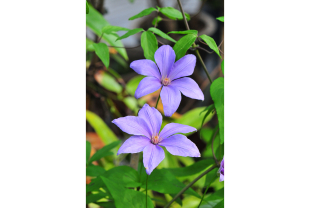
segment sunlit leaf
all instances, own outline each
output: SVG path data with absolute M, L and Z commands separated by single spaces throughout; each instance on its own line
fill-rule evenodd
M 213 82 L 210 87 L 210 92 L 212 99 L 213 99 L 217 114 L 219 123 L 219 132 L 221 143 L 221 145 L 224 141 L 224 78 L 222 77 L 220 77 L 213 81 Z
M 99 136 L 103 142 L 105 144 L 109 144 L 115 141 L 118 141 L 118 139 L 111 129 L 107 126 L 101 118 L 94 113 L 90 111 L 86 110 L 86 119 L 89 123 L 94 129 Z
M 171 41 L 175 43 L 176 41 L 172 38 L 160 30 L 156 28 L 152 27 L 147 30 L 153 32 L 156 34 L 162 37 L 163 38 L 164 38 Z
M 158 23 L 163 19 L 159 16 L 158 16 L 154 18 L 152 22 L 152 26 L 153 24 L 155 27 L 156 21 L 158 26 Z
M 133 20 L 141 17 L 146 16 L 150 14 L 154 11 L 158 11 L 154 8 L 153 7 L 145 9 L 138 14 L 133 16 L 129 18 L 129 20 Z
M 200 36 L 199 36 L 208 46 L 218 54 L 220 58 L 222 58 L 221 56 L 217 45 L 213 38 L 204 34 Z
M 179 20 L 183 19 L 182 13 L 178 10 L 172 7 L 162 7 L 164 8 L 160 8 L 159 11 L 166 16 L 171 19 L 175 20 L 179 19 Z M 190 16 L 186 13 L 185 12 L 186 19 L 189 21 L 190 20 Z
M 104 43 L 94 43 L 93 46 L 95 50 L 96 55 L 97 55 L 106 67 L 108 68 L 109 66 L 110 61 L 109 50 L 108 46 Z
M 195 41 L 196 39 L 196 35 L 192 34 L 187 34 L 189 35 L 186 35 L 177 41 L 173 48 L 176 54 L 176 60 L 177 60 L 183 57 L 187 51 Z
M 94 51 L 93 42 L 94 44 L 94 42 L 87 38 L 86 39 L 86 51 Z
M 116 39 L 119 40 L 129 37 L 129 36 L 133 35 L 142 31 L 145 31 L 141 28 L 137 28 L 130 30 L 122 36 Z
M 146 31 L 142 33 L 141 38 L 141 46 L 143 49 L 145 58 L 148 59 L 153 60 L 155 63 L 154 55 L 157 49 L 158 49 L 158 45 L 157 40 L 154 34 L 148 31 Z
M 216 19 L 222 22 L 224 22 L 224 16 L 222 16 L 217 18 Z

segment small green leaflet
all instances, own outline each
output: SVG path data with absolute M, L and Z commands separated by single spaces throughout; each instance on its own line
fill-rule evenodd
M 179 20 L 183 19 L 182 13 L 178 10 L 172 7 L 162 7 L 164 8 L 160 8 L 159 11 L 166 16 L 171 19 L 175 20 L 179 19 Z M 185 12 L 186 19 L 189 21 L 190 20 L 190 16 L 186 13 Z
M 135 34 L 145 30 L 141 29 L 143 28 L 138 28 L 130 30 L 127 32 L 127 33 L 120 37 L 115 40 L 120 40 L 128 37 Z
M 156 34 L 162 37 L 175 43 L 177 42 L 172 38 L 160 30 L 156 28 L 152 27 L 147 30 L 153 32 Z
M 155 63 L 154 55 L 157 49 L 158 49 L 158 45 L 157 40 L 155 36 L 152 32 L 146 31 L 142 33 L 141 38 L 141 46 L 143 49 L 145 58 L 148 59 L 153 60 Z
M 147 9 L 146 9 L 140 12 L 140 13 L 129 18 L 129 20 L 133 20 L 141 17 L 146 16 L 150 14 L 154 11 L 158 11 L 154 8 L 152 7 Z
M 217 18 L 216 19 L 222 22 L 224 22 L 224 16 L 222 16 Z
M 118 26 L 115 26 L 109 25 L 102 28 L 102 33 L 110 34 L 111 33 L 121 31 L 129 31 L 130 29 Z
M 221 68 L 224 75 L 224 59 L 221 64 Z
M 170 33 L 177 34 L 193 34 L 197 35 L 198 33 L 198 31 L 196 30 L 188 30 L 184 31 L 173 31 L 166 33 L 168 34 L 172 34 Z
M 220 58 L 222 58 L 219 52 L 218 46 L 217 45 L 213 38 L 204 34 L 200 36 L 199 37 L 203 40 L 204 40 L 205 43 L 213 50 L 218 54 Z
M 176 60 L 178 60 L 184 56 L 187 51 L 195 41 L 196 39 L 196 35 L 192 34 L 187 34 L 189 35 L 186 35 L 177 41 L 173 48 L 176 54 Z
M 224 142 L 224 79 L 223 77 L 219 77 L 211 84 L 210 89 L 210 93 L 212 98 L 214 102 L 215 108 L 217 113 L 219 124 L 219 132 L 221 144 L 225 143 Z
M 157 26 L 158 24 L 162 19 L 160 16 L 158 16 L 154 18 L 152 22 L 153 26 L 154 25 L 156 24 L 156 20 L 157 22 Z
M 98 56 L 106 67 L 107 68 L 109 67 L 110 59 L 109 55 L 109 51 L 108 46 L 104 43 L 94 43 L 93 46 L 95 50 L 96 55 Z

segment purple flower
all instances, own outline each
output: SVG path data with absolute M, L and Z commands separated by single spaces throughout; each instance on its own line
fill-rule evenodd
M 152 106 L 152 108 L 146 103 L 136 116 L 128 116 L 119 118 L 112 121 L 115 124 L 124 132 L 134 135 L 125 141 L 118 151 L 117 155 L 124 153 L 137 153 L 143 151 L 143 162 L 146 169 L 146 173 L 149 175 L 159 164 L 163 160 L 165 156 L 164 150 L 160 147 L 162 146 L 166 147 L 167 151 L 174 155 L 196 157 L 200 157 L 200 153 L 196 145 L 185 136 L 177 133 L 187 133 L 195 131 L 197 130 L 195 128 L 185 125 L 174 123 L 169 123 L 160 131 L 162 120 L 162 116 L 160 112 Z
M 224 156 L 223 159 L 221 162 L 219 170 L 220 176 L 220 180 L 219 178 L 220 183 L 222 181 L 224 181 Z
M 152 61 L 147 59 L 137 60 L 132 62 L 130 66 L 133 70 L 139 74 L 147 76 L 140 82 L 135 93 L 135 97 L 139 98 L 155 91 L 162 87 L 160 95 L 162 100 L 164 111 L 165 116 L 169 117 L 174 113 L 175 113 L 179 106 L 181 101 L 181 93 L 186 96 L 193 99 L 204 100 L 204 96 L 201 90 L 198 85 L 193 79 L 186 77 L 192 74 L 194 70 L 196 62 L 196 57 L 193 55 L 186 55 L 180 59 L 176 63 L 175 60 L 176 56 L 174 50 L 168 45 L 162 45 L 155 53 L 154 59 L 155 57 L 156 64 Z

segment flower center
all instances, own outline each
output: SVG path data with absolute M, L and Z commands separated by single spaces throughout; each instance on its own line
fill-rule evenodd
M 162 84 L 166 86 L 170 84 L 171 82 L 170 78 L 166 78 L 168 77 L 164 78 L 162 81 Z
M 158 144 L 159 142 L 159 137 L 160 136 L 156 135 L 152 137 L 151 142 L 154 144 Z

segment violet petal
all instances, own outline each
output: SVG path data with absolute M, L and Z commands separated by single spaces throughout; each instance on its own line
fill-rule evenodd
M 196 58 L 194 55 L 190 54 L 188 55 L 186 55 L 180 59 L 176 62 L 174 64 L 171 69 L 170 73 L 169 73 L 168 77 L 172 80 L 178 79 L 178 78 L 192 75 L 192 72 L 193 74 L 196 63 Z
M 144 77 L 140 82 L 135 92 L 135 98 L 137 99 L 141 97 L 154 92 L 160 88 L 161 87 L 161 83 L 160 82 L 157 78 L 153 77 Z
M 119 149 L 117 155 L 124 153 L 137 153 L 143 151 L 143 150 L 147 145 L 151 143 L 150 139 L 146 137 L 142 136 L 132 136 L 126 140 Z
M 167 45 L 164 45 L 158 48 L 158 49 L 155 53 L 154 57 L 157 65 L 160 70 L 161 74 L 161 77 L 164 78 L 168 75 L 174 63 L 176 56 L 174 51 L 171 46 Z
M 121 130 L 129 134 L 145 136 L 151 139 L 151 132 L 149 131 L 147 123 L 141 118 L 134 116 L 125 116 L 127 117 L 123 117 L 116 119 L 115 119 L 111 122 L 118 126 Z
M 146 169 L 146 172 L 149 176 L 153 170 L 158 166 L 160 162 L 164 159 L 165 155 L 164 150 L 159 146 L 151 143 L 145 147 L 143 151 L 143 162 Z
M 139 117 L 143 119 L 147 123 L 150 130 L 152 134 L 152 136 L 159 133 L 162 122 L 162 118 L 163 119 L 161 114 L 158 110 L 153 107 L 151 107 L 147 104 L 145 104 L 141 109 L 138 114 Z
M 161 75 L 157 66 L 153 61 L 146 59 L 141 59 L 143 60 L 138 60 L 134 61 L 130 64 L 130 68 L 131 68 L 137 73 L 142 75 L 155 77 L 161 80 Z
M 187 133 L 191 132 L 196 131 L 198 130 L 190 126 L 176 123 L 170 123 L 166 125 L 165 126 L 160 133 L 160 135 L 159 137 L 164 139 L 169 137 L 170 136 L 177 133 Z
M 196 82 L 192 79 L 188 77 L 185 77 L 178 79 L 171 82 L 170 86 L 172 86 L 176 88 L 182 92 L 182 94 L 188 97 L 193 99 L 204 100 L 204 96 L 200 88 Z

